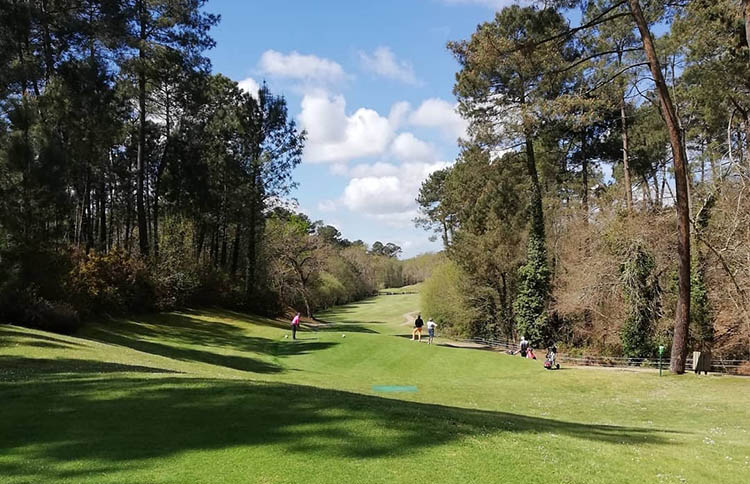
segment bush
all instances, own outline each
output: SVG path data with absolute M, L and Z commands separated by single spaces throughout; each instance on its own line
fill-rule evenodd
M 532 346 L 537 348 L 545 346 L 553 341 L 545 341 L 548 330 L 549 321 L 547 307 L 550 290 L 550 272 L 543 238 L 532 232 L 529 237 L 527 248 L 526 262 L 519 268 L 519 277 L 518 290 L 514 304 L 514 308 L 517 332 L 521 336 L 525 336 Z
M 123 251 L 118 250 L 103 254 L 92 252 L 87 255 L 78 255 L 76 263 L 70 274 L 67 286 L 72 302 L 82 315 L 149 311 L 155 307 L 156 297 L 155 286 L 145 264 L 139 259 L 129 256 Z
M 422 314 L 427 318 L 433 318 L 439 326 L 441 332 L 472 337 L 477 330 L 476 326 L 480 323 L 480 314 L 469 301 L 467 294 L 473 293 L 468 276 L 455 262 L 447 260 L 435 268 L 430 278 L 425 281 L 420 292 Z
M 41 298 L 36 298 L 32 303 L 27 305 L 25 309 L 25 315 L 22 322 L 26 326 L 37 328 L 42 330 L 65 334 L 73 334 L 81 325 L 81 321 L 78 312 L 70 304 L 62 302 L 51 302 Z
M 660 314 L 660 301 L 661 291 L 655 272 L 655 259 L 646 249 L 642 242 L 636 241 L 627 248 L 624 254 L 624 260 L 620 268 L 620 278 L 626 300 L 628 304 L 628 315 L 620 334 L 624 353 L 627 357 L 648 357 L 653 355 L 655 347 L 653 340 L 655 323 Z

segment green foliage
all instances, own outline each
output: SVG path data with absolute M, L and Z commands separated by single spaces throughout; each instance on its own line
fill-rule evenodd
M 691 303 L 690 322 L 692 330 L 691 336 L 698 349 L 703 350 L 709 349 L 714 340 L 714 317 L 710 303 L 705 278 L 705 270 L 702 264 L 694 262 L 692 266 L 691 279 Z
M 516 330 L 519 336 L 524 336 L 535 347 L 541 347 L 552 342 L 547 340 L 547 336 L 549 320 L 547 311 L 547 307 L 550 289 L 550 271 L 543 239 L 536 234 L 532 232 L 527 243 L 526 261 L 518 270 L 518 288 L 513 306 L 515 314 Z
M 463 336 L 475 336 L 472 332 L 472 325 L 482 317 L 481 313 L 474 308 L 466 296 L 472 286 L 468 276 L 455 262 L 447 260 L 435 268 L 430 278 L 425 281 L 420 291 L 420 304 L 422 315 L 426 318 L 433 318 L 443 331 Z
M 624 259 L 620 266 L 620 280 L 628 307 L 628 316 L 621 330 L 620 334 L 624 355 L 631 357 L 650 357 L 654 351 L 654 325 L 660 314 L 660 304 L 661 290 L 655 274 L 655 261 L 653 255 L 649 253 L 642 242 L 636 241 L 629 245 L 622 255 Z
M 109 313 L 120 314 L 131 311 L 142 312 L 153 310 L 156 298 L 155 286 L 147 266 L 139 259 L 131 257 L 122 251 L 112 251 L 105 254 L 94 252 L 78 255 L 66 287 L 75 306 L 82 309 L 85 315 Z

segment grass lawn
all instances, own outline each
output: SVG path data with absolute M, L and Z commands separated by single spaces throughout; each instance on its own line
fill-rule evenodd
M 537 362 L 490 352 L 419 344 L 409 340 L 408 314 L 418 309 L 418 294 L 393 294 L 338 308 L 319 316 L 330 324 L 318 331 L 303 330 L 300 341 L 284 340 L 288 324 L 221 310 L 186 311 L 91 324 L 73 338 L 0 324 L 0 479 L 1 483 L 332 482 L 396 482 L 715 483 L 747 483 L 750 475 L 750 377 L 670 375 L 605 369 L 567 368 L 550 373 Z M 374 392 L 377 385 L 416 387 L 416 392 Z

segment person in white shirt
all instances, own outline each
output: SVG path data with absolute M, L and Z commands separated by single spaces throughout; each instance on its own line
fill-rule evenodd
M 432 344 L 434 338 L 436 325 L 436 324 L 431 317 L 427 322 L 428 336 L 429 336 L 428 340 L 428 344 Z

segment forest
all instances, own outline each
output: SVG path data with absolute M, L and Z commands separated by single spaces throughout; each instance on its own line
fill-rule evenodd
M 400 261 L 401 248 L 392 242 L 349 241 L 333 226 L 301 214 L 290 201 L 296 184 L 292 173 L 302 160 L 306 134 L 289 114 L 285 97 L 263 85 L 255 92 L 244 92 L 234 80 L 213 71 L 206 52 L 216 44 L 210 34 L 220 19 L 203 0 L 0 0 L 0 320 L 69 333 L 90 317 L 214 304 L 270 315 L 296 308 L 312 317 L 317 310 L 371 296 L 381 289 L 424 281 L 421 310 L 435 318 L 447 334 L 515 339 L 524 334 L 536 347 L 557 343 L 569 350 L 648 359 L 664 344 L 671 352 L 672 370 L 681 373 L 688 350 L 705 350 L 727 359 L 750 357 L 750 0 L 552 0 L 505 7 L 468 37 L 447 43 L 457 63 L 454 93 L 469 128 L 455 163 L 425 179 L 417 198 L 421 215 L 414 222 L 443 243 L 443 252 Z
M 243 92 L 235 81 L 213 72 L 205 52 L 215 45 L 210 33 L 220 17 L 206 12 L 206 0 L 1 0 L 0 5 L 0 321 L 70 333 L 91 317 L 206 305 L 239 308 L 263 314 L 277 314 L 296 308 L 311 316 L 319 309 L 374 295 L 380 289 L 424 280 L 432 255 L 401 262 L 401 248 L 393 243 L 348 241 L 336 228 L 298 212 L 288 196 L 296 186 L 292 171 L 301 161 L 306 136 L 288 113 L 286 99 L 263 84 L 257 92 Z
M 454 90 L 461 112 L 471 124 L 455 165 L 432 174 L 423 184 L 419 196 L 421 216 L 416 223 L 442 239 L 447 257 L 425 284 L 422 308 L 457 334 L 514 339 L 524 334 L 536 347 L 559 342 L 564 348 L 598 354 L 650 358 L 662 344 L 671 350 L 673 371 L 682 372 L 687 351 L 704 350 L 726 358 L 750 358 L 750 1 L 743 0 L 643 1 L 544 1 L 544 5 L 507 7 L 483 24 L 468 39 L 452 41 L 447 47 L 459 63 Z

